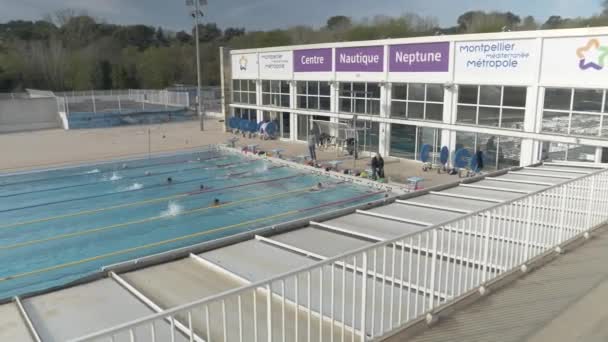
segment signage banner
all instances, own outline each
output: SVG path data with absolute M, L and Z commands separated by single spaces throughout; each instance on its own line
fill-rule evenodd
M 260 63 L 260 73 L 262 77 L 283 76 L 290 77 L 292 70 L 293 61 L 292 60 L 292 54 L 289 50 L 288 52 L 283 52 L 261 53 L 259 57 Z
M 438 42 L 436 43 L 425 43 L 409 44 L 393 45 L 389 47 L 389 72 L 449 72 L 449 56 L 450 42 Z
M 541 81 L 544 83 L 557 84 L 572 84 L 584 86 L 596 86 L 605 87 L 607 83 L 608 71 L 608 36 L 590 36 L 586 37 L 560 38 L 546 38 L 543 43 L 543 58 L 541 64 Z
M 258 78 L 258 55 L 254 53 L 252 54 L 238 54 L 232 55 L 232 77 L 235 79 L 254 79 Z
M 294 72 L 332 72 L 332 48 L 322 48 L 324 49 L 319 49 L 297 50 L 293 52 L 293 68 Z
M 360 47 L 338 48 L 336 49 L 335 62 L 337 72 L 384 72 L 384 46 L 372 46 L 370 47 Z
M 538 62 L 537 43 L 534 39 L 522 39 L 520 40 L 503 40 L 460 42 L 456 42 L 455 47 L 455 76 L 457 81 L 480 81 L 495 78 L 502 81 L 521 83 L 533 83 Z

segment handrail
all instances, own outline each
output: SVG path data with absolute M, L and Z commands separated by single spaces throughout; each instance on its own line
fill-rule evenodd
M 412 239 L 417 236 L 421 236 L 439 228 L 459 222 L 465 222 L 475 217 L 481 216 L 485 213 L 491 215 L 494 210 L 501 207 L 506 207 L 514 203 L 527 200 L 539 194 L 548 192 L 558 188 L 563 188 L 573 183 L 583 181 L 588 178 L 608 172 L 608 169 L 600 169 L 584 176 L 553 185 L 516 198 L 481 209 L 447 221 L 436 224 L 421 230 L 371 244 L 315 263 L 310 265 L 301 267 L 264 280 L 254 282 L 246 286 L 230 290 L 205 298 L 169 309 L 162 312 L 125 323 L 73 340 L 75 342 L 97 338 L 155 321 L 203 305 L 207 305 L 234 296 L 267 287 L 273 283 L 284 281 L 289 278 L 308 273 L 314 270 L 319 270 L 326 266 L 335 264 L 344 260 L 353 259 L 357 256 L 380 248 L 393 245 L 399 245 L 399 241 L 409 238 Z M 532 210 L 527 209 L 529 216 Z M 428 309 L 432 309 L 432 303 Z M 531 221 L 527 221 L 528 226 Z M 432 253 L 436 255 L 437 251 Z M 435 290 L 431 287 L 431 291 Z

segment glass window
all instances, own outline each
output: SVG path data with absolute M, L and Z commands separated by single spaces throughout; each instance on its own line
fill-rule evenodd
M 411 101 L 425 101 L 425 84 L 410 83 L 408 87 L 408 100 Z
M 442 121 L 443 119 L 443 104 L 435 104 L 427 103 L 426 106 L 426 119 L 429 120 L 438 121 Z
M 297 94 L 301 94 L 303 95 L 307 94 L 307 82 L 301 81 L 299 82 L 297 82 Z
M 522 130 L 524 124 L 525 110 L 522 109 L 504 108 L 502 110 L 502 114 L 501 127 L 511 129 Z
M 298 126 L 297 129 L 297 139 L 301 141 L 305 141 L 308 139 L 309 123 L 309 116 L 303 115 L 297 115 Z
M 486 170 L 497 170 L 498 139 L 496 136 L 485 134 L 477 134 L 477 151 L 482 151 L 483 161 L 484 162 L 483 169 Z
M 406 118 L 407 110 L 407 102 L 401 101 L 393 101 L 391 107 L 391 116 L 393 117 L 397 117 Z
M 344 112 L 377 115 L 380 113 L 380 87 L 378 83 L 343 83 L 340 84 L 340 96 L 339 101 L 340 107 L 340 111 Z
M 477 107 L 473 106 L 469 106 L 459 105 L 457 111 L 457 123 L 466 124 L 476 124 Z
M 571 119 L 570 130 L 569 134 L 575 135 L 588 136 L 598 136 L 600 129 L 600 123 L 601 117 L 600 115 L 586 114 L 573 113 Z
M 501 86 L 480 86 L 479 104 L 482 105 L 500 106 L 501 102 Z
M 408 118 L 411 119 L 423 119 L 424 117 L 424 103 L 413 102 L 409 102 L 408 105 Z
M 546 132 L 566 134 L 578 136 L 601 137 L 605 137 L 608 124 L 606 116 L 606 90 L 600 89 L 575 89 L 547 88 L 545 91 L 545 97 L 542 132 Z M 559 110 L 552 109 L 559 106 Z M 558 99 L 558 94 L 563 97 Z
M 364 83 L 353 83 L 352 87 L 352 91 L 355 93 L 365 93 L 366 91 L 366 84 Z M 352 96 L 357 96 L 361 94 L 359 94 L 352 94 Z
M 323 96 L 319 97 L 319 99 L 320 103 L 319 104 L 319 109 L 329 111 L 330 109 L 330 97 L 326 97 Z
M 569 118 L 570 115 L 567 113 L 559 112 L 555 112 L 545 111 L 543 114 L 543 118 L 542 131 L 545 132 L 557 133 L 564 134 L 568 134 Z
M 318 82 L 308 82 L 308 94 L 311 95 L 317 95 L 319 92 L 318 86 Z
M 503 169 L 521 165 L 520 164 L 521 146 L 521 139 L 512 137 L 505 137 L 501 136 L 498 151 L 498 169 Z
M 331 88 L 328 82 L 320 82 L 319 87 L 320 87 L 319 94 L 323 96 L 330 96 L 331 90 L 330 90 Z
M 403 101 L 407 100 L 407 84 L 394 84 L 392 88 L 392 99 L 405 100 Z
M 456 135 L 456 148 L 454 152 L 455 152 L 463 148 L 468 150 L 472 155 L 475 151 L 475 141 L 476 135 L 475 133 L 461 132 L 457 132 Z
M 390 155 L 395 157 L 416 160 L 416 126 L 409 125 L 391 124 L 390 147 Z
M 503 106 L 512 107 L 525 107 L 526 105 L 527 88 L 523 87 L 504 87 L 503 94 Z
M 420 83 L 404 84 L 393 84 L 391 116 L 412 119 L 443 121 L 443 89 L 442 85 L 434 84 L 424 84 Z
M 488 107 L 483 107 L 479 106 L 479 113 L 478 124 L 485 126 L 492 126 L 499 127 L 500 108 Z
M 566 154 L 566 161 L 587 162 L 595 162 L 595 152 L 596 148 L 592 146 L 569 145 Z
M 478 87 L 477 86 L 473 86 L 461 85 L 462 86 L 459 86 L 458 94 L 459 92 L 458 102 L 464 104 L 477 104 L 478 91 Z
M 602 108 L 603 92 L 602 90 L 586 89 L 575 89 L 574 94 L 573 109 L 574 111 L 595 112 L 601 112 Z
M 426 99 L 428 101 L 437 102 L 439 102 L 443 103 L 444 99 L 444 90 L 442 85 L 436 84 L 427 84 L 427 88 Z
M 289 82 L 287 81 L 271 80 L 273 81 L 263 80 L 262 83 L 262 101 L 263 105 L 269 106 L 286 107 L 290 107 L 290 97 Z M 254 94 L 251 92 L 250 96 Z
M 498 127 L 502 128 L 522 130 L 525 115 L 526 87 L 485 86 L 487 85 L 475 86 L 466 85 L 459 88 L 459 104 L 457 114 L 457 123 L 470 124 L 476 124 L 482 126 Z M 476 91 L 480 92 L 477 99 Z
M 544 108 L 547 109 L 566 110 L 570 110 L 572 94 L 572 89 L 551 88 L 547 88 L 545 91 Z

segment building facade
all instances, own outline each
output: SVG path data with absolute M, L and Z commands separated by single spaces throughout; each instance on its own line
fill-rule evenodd
M 260 121 L 270 119 L 279 123 L 281 139 L 305 141 L 313 119 L 338 123 L 351 121 L 355 114 L 362 129 L 359 140 L 364 150 L 398 158 L 418 159 L 421 146 L 427 143 L 437 150 L 446 145 L 452 152 L 462 148 L 484 152 L 487 169 L 531 164 L 543 160 L 563 160 L 587 162 L 608 162 L 608 28 L 586 28 L 581 29 L 422 37 L 371 41 L 293 46 L 231 51 L 232 99 L 228 115 Z

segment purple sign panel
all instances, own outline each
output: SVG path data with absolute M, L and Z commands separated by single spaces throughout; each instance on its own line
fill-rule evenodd
M 335 63 L 337 72 L 384 72 L 384 46 L 373 46 L 371 47 L 367 47 L 337 48 L 336 50 Z
M 332 48 L 325 48 L 323 49 L 318 49 L 298 50 L 294 51 L 294 72 L 332 72 Z
M 427 43 L 411 44 L 393 45 L 389 47 L 390 54 L 389 59 L 389 72 L 449 72 L 449 42 L 439 42 L 437 43 Z

